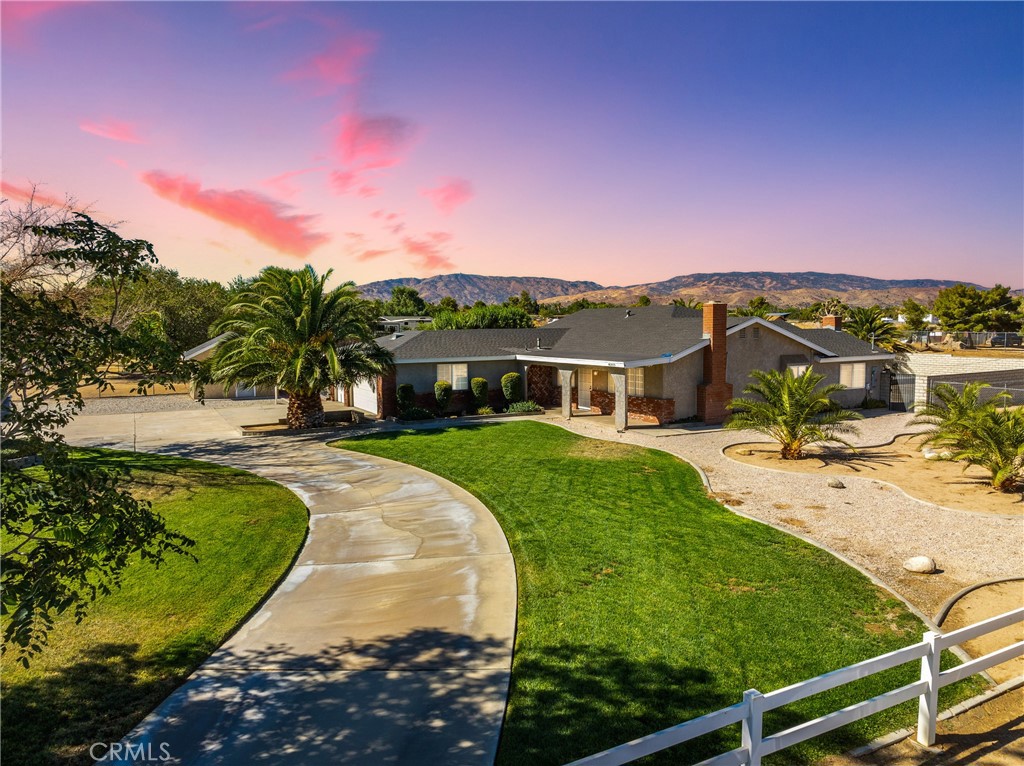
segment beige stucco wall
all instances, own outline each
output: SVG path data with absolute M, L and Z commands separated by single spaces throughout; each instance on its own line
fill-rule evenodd
M 398 364 L 396 373 L 397 385 L 408 383 L 412 384 L 417 393 L 426 393 L 433 392 L 434 386 L 437 381 L 437 363 L 415 363 L 413 364 Z M 487 379 L 490 390 L 500 390 L 502 375 L 514 371 L 523 373 L 522 365 L 513 360 L 491 361 L 475 361 L 471 359 L 466 361 L 469 379 L 480 377 Z
M 703 350 L 698 350 L 670 364 L 660 366 L 661 378 L 661 398 L 673 398 L 675 402 L 675 418 L 679 420 L 694 416 L 697 412 L 697 386 L 701 383 L 703 376 Z

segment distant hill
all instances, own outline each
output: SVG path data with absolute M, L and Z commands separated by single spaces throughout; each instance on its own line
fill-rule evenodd
M 386 299 L 396 285 L 415 287 L 424 299 L 435 302 L 448 294 L 462 304 L 471 304 L 478 300 L 490 303 L 501 302 L 525 289 L 535 298 L 543 302 L 568 302 L 579 298 L 629 305 L 645 294 L 655 303 L 668 303 L 675 299 L 718 300 L 739 306 L 762 294 L 779 306 L 801 307 L 836 296 L 852 305 L 895 305 L 910 297 L 922 303 L 932 301 L 941 289 L 955 285 L 959 281 L 926 279 L 888 280 L 854 275 L 817 272 L 717 272 L 681 275 L 663 281 L 624 286 L 604 286 L 588 281 L 571 281 L 538 277 L 497 277 L 462 274 L 441 275 L 424 279 L 402 278 L 369 283 L 360 287 L 366 297 Z
M 399 278 L 368 283 L 358 287 L 364 297 L 372 299 L 390 299 L 392 288 L 399 286 L 407 286 L 416 289 L 422 298 L 430 302 L 436 302 L 446 296 L 450 296 L 463 305 L 470 305 L 479 300 L 489 303 L 500 303 L 526 289 L 535 300 L 603 289 L 600 284 L 588 281 L 571 281 L 540 277 L 510 277 L 488 276 L 457 273 L 424 278 Z

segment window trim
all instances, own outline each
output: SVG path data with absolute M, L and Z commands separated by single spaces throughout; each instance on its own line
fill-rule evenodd
M 469 383 L 468 364 L 464 362 L 450 362 L 436 364 L 436 382 L 444 381 L 449 382 L 452 386 L 453 391 L 464 390 L 469 390 Z M 456 368 L 462 368 L 463 376 L 456 375 Z M 458 386 L 461 378 L 466 384 L 462 387 Z

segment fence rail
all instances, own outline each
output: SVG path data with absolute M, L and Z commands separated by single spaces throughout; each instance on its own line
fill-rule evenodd
M 1024 607 L 948 633 L 926 632 L 921 642 L 764 694 L 753 689 L 745 692 L 743 701 L 736 704 L 573 762 L 568 766 L 619 766 L 738 723 L 742 726 L 742 746 L 700 762 L 697 766 L 759 766 L 763 757 L 913 699 L 919 699 L 917 740 L 923 745 L 934 745 L 938 713 L 938 690 L 943 687 L 1024 654 L 1024 640 L 945 671 L 940 670 L 941 652 L 955 645 L 1024 621 Z M 819 693 L 824 692 L 915 660 L 921 661 L 921 680 L 767 736 L 762 731 L 764 713 Z

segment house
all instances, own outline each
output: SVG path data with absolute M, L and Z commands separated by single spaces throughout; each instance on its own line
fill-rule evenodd
M 373 329 L 383 334 L 399 331 L 403 331 L 414 329 L 423 324 L 430 323 L 433 317 L 427 316 L 381 316 Z
M 702 310 L 675 306 L 658 306 L 585 310 L 560 318 L 541 328 L 395 332 L 376 341 L 395 356 L 396 372 L 338 393 L 349 404 L 382 417 L 397 415 L 396 389 L 399 384 L 411 383 L 421 404 L 432 406 L 434 384 L 441 379 L 452 383 L 456 410 L 469 404 L 469 380 L 484 377 L 496 404 L 500 402 L 500 377 L 515 370 L 524 376 L 527 397 L 547 407 L 560 406 L 566 418 L 576 409 L 615 415 L 616 428 L 623 431 L 630 422 L 666 423 L 695 417 L 709 424 L 721 423 L 728 413 L 724 405 L 749 383 L 752 370 L 789 369 L 798 374 L 811 365 L 830 383 L 841 383 L 848 387 L 834 397 L 846 406 L 857 406 L 865 397 L 880 398 L 881 369 L 894 357 L 842 331 L 840 317 L 826 317 L 821 329 L 801 329 L 781 320 L 728 316 L 728 305 L 709 301 Z
M 253 399 L 257 398 L 274 397 L 275 393 L 273 387 L 246 387 L 237 385 L 233 387 L 227 388 L 221 383 L 212 382 L 204 385 L 204 399 Z M 210 359 L 216 347 L 227 336 L 226 332 L 195 347 L 184 352 L 183 357 L 186 361 L 190 360 L 200 362 Z M 196 397 L 196 386 L 190 386 L 190 396 Z

